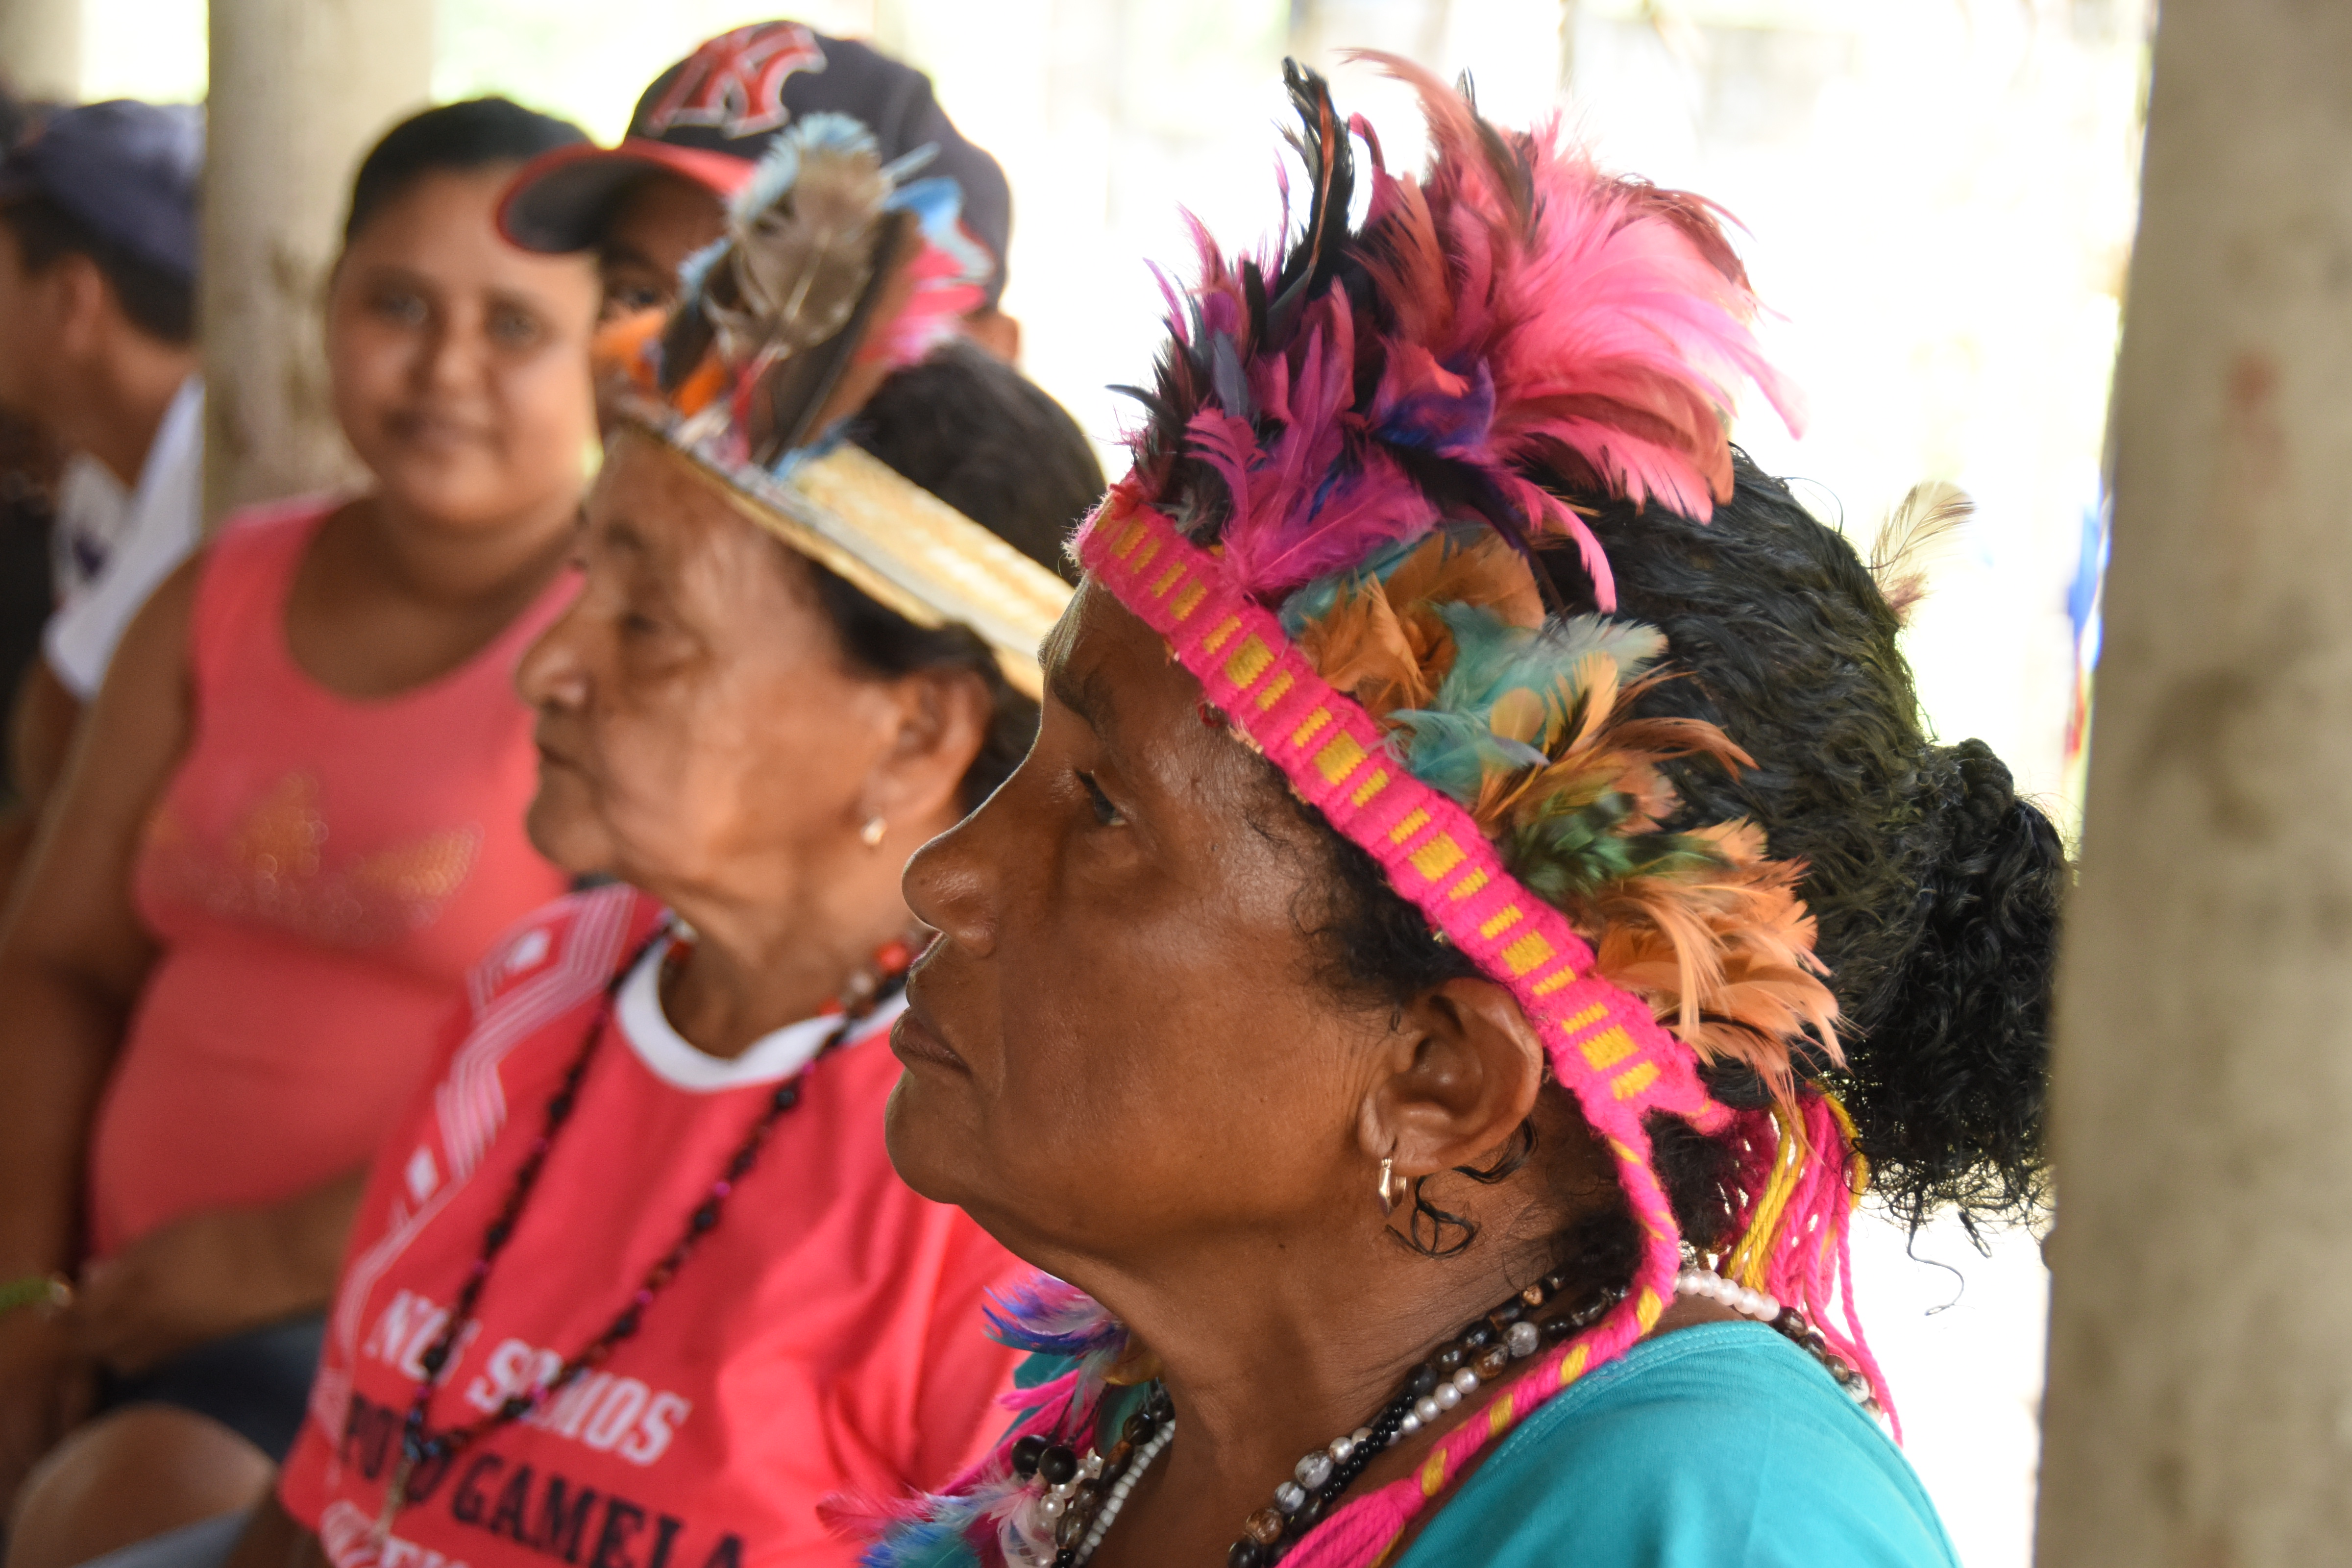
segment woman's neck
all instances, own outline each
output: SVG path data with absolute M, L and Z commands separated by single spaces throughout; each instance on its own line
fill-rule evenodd
M 1427 1259 L 1384 1240 L 1297 1237 L 1261 1247 L 1213 1270 L 1197 1262 L 1183 1280 L 1169 1277 L 1137 1293 L 1132 1316 L 1119 1309 L 1120 1289 L 1105 1303 L 1156 1356 L 1179 1415 L 1180 1430 L 1169 1469 L 1188 1486 L 1234 1487 L 1224 1521 L 1229 1541 L 1247 1514 L 1265 1503 L 1301 1456 L 1368 1422 L 1431 1350 L 1529 1281 L 1501 1269 Z
M 1381 1229 L 1367 1189 L 1360 1216 L 1338 1208 L 1321 1223 L 1280 1235 L 1219 1238 L 1192 1249 L 1156 1248 L 1147 1272 L 1121 1274 L 1072 1262 L 1071 1271 L 1155 1356 L 1176 1412 L 1178 1433 L 1164 1457 L 1142 1480 L 1095 1559 L 1100 1568 L 1139 1568 L 1148 1563 L 1221 1561 L 1250 1514 L 1266 1506 L 1303 1457 L 1370 1423 L 1430 1353 L 1559 1263 L 1549 1245 L 1507 1238 L 1559 1235 L 1577 1220 L 1507 1188 L 1477 1190 L 1448 1204 L 1480 1224 L 1481 1239 L 1457 1258 L 1433 1259 L 1409 1249 Z M 1407 1438 L 1375 1459 L 1346 1495 L 1352 1500 L 1415 1471 L 1433 1444 L 1496 1392 L 1491 1385 L 1474 1394 L 1433 1430 Z M 1572 1283 L 1571 1308 L 1610 1281 Z
M 1344 1242 L 1335 1247 L 1301 1236 L 1260 1250 L 1262 1281 L 1253 1289 L 1221 1270 L 1195 1269 L 1135 1284 L 1136 1322 L 1114 1305 L 1130 1293 L 1114 1285 L 1104 1302 L 1153 1352 L 1175 1412 L 1178 1432 L 1160 1461 L 1137 1482 L 1128 1503 L 1091 1562 L 1090 1568 L 1141 1568 L 1171 1562 L 1217 1563 L 1305 1457 L 1371 1423 L 1423 1361 L 1553 1267 L 1543 1249 L 1521 1249 L 1514 1265 L 1497 1268 L 1430 1259 L 1391 1246 L 1392 1258 L 1370 1260 Z M 1368 1466 L 1336 1507 L 1420 1473 L 1438 1442 L 1487 1416 L 1487 1409 L 1531 1363 L 1516 1363 L 1501 1379 L 1484 1382 L 1436 1424 L 1394 1444 Z M 1679 1298 L 1670 1302 L 1652 1334 L 1738 1319 L 1716 1301 Z M 1450 1475 L 1445 1489 L 1410 1521 L 1390 1558 L 1401 1553 L 1492 1447 L 1491 1443 Z M 1577 1280 L 1554 1302 L 1564 1310 L 1591 1305 L 1612 1280 Z
M 415 604 L 458 611 L 485 604 L 532 599 L 560 567 L 572 548 L 579 513 L 576 495 L 552 496 L 498 521 L 452 525 L 380 491 L 367 499 L 354 518 L 359 551 L 376 581 Z
M 899 867 L 859 847 L 863 860 L 845 860 L 830 874 L 807 878 L 801 896 L 681 894 L 671 897 L 673 907 L 696 935 L 671 971 L 662 994 L 664 1015 L 681 1037 L 707 1055 L 732 1059 L 773 1030 L 814 1016 L 841 996 L 845 984 L 912 923 L 898 886 Z

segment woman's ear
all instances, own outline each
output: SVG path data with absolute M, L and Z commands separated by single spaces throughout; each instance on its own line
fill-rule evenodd
M 966 669 L 926 669 L 898 678 L 889 687 L 892 735 L 869 777 L 863 810 L 893 826 L 912 828 L 926 839 L 963 816 L 960 793 L 962 779 L 983 745 L 992 717 L 992 697 L 982 678 Z
M 1545 1055 L 1538 1035 L 1514 997 L 1503 986 L 1481 977 L 1446 981 L 1400 1010 L 1392 1037 L 1396 1047 L 1390 1068 L 1366 1096 L 1360 1119 L 1359 1138 L 1369 1158 L 1391 1160 L 1396 1175 L 1412 1178 L 1482 1161 L 1500 1150 L 1534 1109 L 1545 1076 Z

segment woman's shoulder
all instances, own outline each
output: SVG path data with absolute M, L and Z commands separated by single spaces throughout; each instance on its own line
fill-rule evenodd
M 1717 1324 L 1682 1331 L 1643 1344 L 1539 1407 L 1471 1477 L 1412 1545 L 1399 1568 L 1528 1568 L 1569 1562 L 1593 1568 L 1955 1568 L 1957 1560 L 1923 1487 L 1890 1438 L 1802 1351 L 1761 1325 Z
M 201 549 L 211 570 L 249 570 L 260 563 L 299 552 L 316 528 L 352 498 L 341 494 L 317 494 L 242 507 L 225 517 Z
M 285 590 L 308 542 L 321 523 L 348 498 L 308 496 L 247 507 L 227 515 L 184 566 L 192 596 L 192 622 L 199 645 L 226 638 L 278 635 Z

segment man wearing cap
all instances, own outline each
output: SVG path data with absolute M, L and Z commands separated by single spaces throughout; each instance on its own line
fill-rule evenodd
M 638 100 L 626 136 L 616 148 L 562 148 L 526 165 L 505 198 L 499 224 L 515 244 L 541 252 L 599 251 L 609 318 L 667 305 L 676 294 L 678 266 L 722 232 L 726 201 L 744 185 L 776 132 L 800 117 L 824 110 L 850 115 L 874 132 L 886 163 L 930 147 L 922 174 L 955 178 L 963 195 L 960 227 L 970 280 L 982 289 L 982 305 L 965 317 L 966 334 L 1003 359 L 1018 357 L 1019 323 L 1000 310 L 1010 224 L 1010 187 L 994 159 L 961 136 L 937 102 L 927 76 L 862 44 L 824 37 L 794 21 L 750 24 L 711 39 L 657 77 Z
M 195 545 L 200 527 L 203 394 L 194 329 L 198 188 L 204 149 L 202 110 L 117 100 L 60 110 L 0 157 L 0 406 L 29 421 L 71 456 L 60 482 L 51 559 L 58 605 L 44 630 L 42 654 L 17 697 L 13 751 L 26 806 L 36 810 L 58 768 L 82 708 L 95 696 L 122 631 L 152 591 Z M 28 817 L 0 830 L 0 890 L 5 890 L 30 833 Z

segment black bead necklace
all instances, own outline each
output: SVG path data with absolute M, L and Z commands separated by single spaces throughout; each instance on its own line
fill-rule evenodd
M 775 1086 L 745 1137 L 687 1221 L 679 1238 L 647 1272 L 628 1301 L 600 1334 L 529 1393 L 509 1395 L 489 1413 L 464 1425 L 432 1433 L 426 1424 L 427 1409 L 456 1343 L 527 1204 L 554 1141 L 572 1112 L 587 1068 L 611 1027 L 617 993 L 656 944 L 677 943 L 677 927 L 665 924 L 638 947 L 607 985 L 579 1050 L 545 1109 L 542 1130 L 528 1150 L 436 1340 L 417 1358 L 425 1370 L 404 1421 L 398 1456 L 375 1531 L 380 1544 L 407 1500 L 408 1483 L 418 1466 L 444 1464 L 488 1433 L 522 1418 L 602 1363 L 640 1329 L 644 1310 L 672 1283 L 688 1254 L 719 1220 L 722 1206 L 754 1164 L 775 1123 L 798 1105 L 807 1075 L 903 984 L 918 950 L 913 940 L 892 941 L 844 989 L 841 1021 L 798 1072 Z
M 1024 1480 L 1037 1479 L 1047 1488 L 1038 1505 L 1043 1518 L 1053 1526 L 1055 1548 L 1052 1568 L 1076 1568 L 1086 1561 L 1118 1513 L 1132 1486 L 1173 1435 L 1174 1411 L 1165 1388 L 1154 1384 L 1143 1405 L 1125 1419 L 1118 1437 L 1106 1456 L 1088 1447 L 1083 1458 L 1074 1449 L 1034 1434 L 1016 1441 L 1012 1451 L 1013 1470 Z
M 1324 1520 L 1378 1454 L 1435 1423 L 1484 1384 L 1502 1378 L 1512 1365 L 1592 1327 L 1627 1297 L 1624 1286 L 1602 1288 L 1572 1310 L 1561 1306 L 1575 1277 L 1556 1269 L 1477 1319 L 1441 1345 L 1405 1376 L 1397 1392 L 1364 1426 L 1301 1458 L 1290 1478 L 1276 1489 L 1272 1505 L 1252 1513 L 1228 1552 L 1228 1568 L 1271 1568 Z M 1053 1568 L 1083 1568 L 1141 1473 L 1171 1437 L 1175 1410 L 1164 1386 L 1155 1382 L 1143 1406 L 1128 1418 L 1108 1455 L 1078 1451 L 1034 1434 L 1016 1441 L 1010 1457 L 1015 1475 L 1047 1488 L 1040 1508 L 1054 1531 Z M 1782 1307 L 1769 1325 L 1813 1355 L 1846 1390 L 1871 1408 L 1865 1384 L 1795 1307 Z
M 1602 1289 L 1573 1310 L 1557 1310 L 1573 1278 L 1557 1269 L 1471 1323 L 1412 1369 L 1393 1396 L 1364 1426 L 1299 1459 L 1292 1479 L 1276 1487 L 1273 1505 L 1252 1513 L 1228 1553 L 1229 1568 L 1265 1568 L 1285 1555 L 1332 1510 L 1342 1494 L 1381 1452 L 1437 1422 L 1479 1387 L 1504 1376 L 1511 1365 L 1599 1323 L 1629 1292 L 1622 1286 Z M 1816 1357 L 1843 1389 L 1875 1412 L 1862 1375 L 1844 1364 L 1798 1308 L 1781 1307 L 1769 1325 Z
M 1292 1477 L 1276 1489 L 1273 1503 L 1252 1513 L 1228 1553 L 1229 1568 L 1261 1568 L 1277 1561 L 1327 1516 L 1379 1453 L 1433 1424 L 1484 1384 L 1500 1379 L 1513 1363 L 1531 1357 L 1547 1345 L 1556 1345 L 1598 1322 L 1624 1295 L 1622 1289 L 1604 1289 L 1575 1310 L 1563 1310 L 1559 1300 L 1575 1283 L 1572 1275 L 1556 1269 L 1465 1326 L 1410 1372 L 1389 1401 L 1361 1427 L 1300 1458 Z

